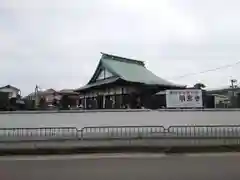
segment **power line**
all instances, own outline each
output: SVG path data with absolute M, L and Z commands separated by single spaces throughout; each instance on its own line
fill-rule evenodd
M 206 70 L 195 73 L 184 74 L 184 75 L 174 77 L 171 79 L 176 79 L 183 78 L 188 76 L 199 75 L 197 74 L 202 74 L 215 71 L 228 68 L 230 67 L 234 67 L 232 66 L 240 64 L 240 60 L 236 62 L 235 63 L 222 66 L 211 69 Z

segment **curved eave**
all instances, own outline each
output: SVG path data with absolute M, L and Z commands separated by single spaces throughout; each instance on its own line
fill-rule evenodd
M 88 84 L 82 87 L 75 90 L 73 91 L 78 92 L 84 91 L 91 88 L 96 87 L 107 84 L 116 82 L 116 81 L 120 79 L 119 77 L 112 77 L 114 78 L 103 79 L 105 80 L 100 80 L 90 84 Z

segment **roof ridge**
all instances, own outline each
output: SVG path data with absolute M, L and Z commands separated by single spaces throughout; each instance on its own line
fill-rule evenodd
M 48 91 L 51 90 L 56 91 L 56 90 L 52 88 L 49 88 L 44 91 Z
M 0 88 L 0 89 L 5 88 L 13 88 L 17 90 L 21 90 L 20 89 L 16 87 L 9 84 L 1 87 Z
M 111 60 L 115 60 L 128 63 L 133 63 L 138 65 L 145 66 L 145 65 L 144 61 L 137 60 L 129 58 L 127 58 L 119 56 L 114 55 L 101 52 L 102 56 L 102 58 L 110 58 Z

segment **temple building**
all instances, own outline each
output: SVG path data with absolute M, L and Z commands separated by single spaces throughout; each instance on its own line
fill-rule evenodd
M 80 88 L 75 90 L 77 92 L 81 94 L 81 106 L 85 109 L 109 109 L 116 108 L 114 109 L 129 108 L 149 108 L 151 105 L 151 97 L 157 92 L 168 89 L 177 89 L 185 87 L 183 86 L 177 85 L 163 79 L 157 76 L 147 69 L 143 61 L 135 60 L 117 56 L 104 53 L 102 53 L 102 56 L 98 65 L 93 75 L 89 81 L 86 85 Z

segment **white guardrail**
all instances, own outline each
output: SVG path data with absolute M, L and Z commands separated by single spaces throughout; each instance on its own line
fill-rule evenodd
M 81 129 L 78 129 L 74 127 L 54 127 L 32 128 L 0 128 L 0 142 L 6 142 L 39 141 L 39 140 L 46 141 L 69 140 L 76 140 L 80 141 L 87 140 L 112 140 L 119 139 L 117 140 L 146 139 L 206 139 L 231 139 L 240 140 L 240 125 L 231 125 L 227 126 L 223 125 L 211 126 L 208 125 L 204 126 L 171 126 L 167 128 L 163 126 L 109 126 L 89 127 L 85 127 Z

